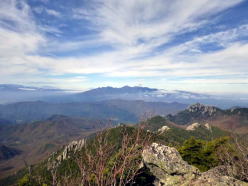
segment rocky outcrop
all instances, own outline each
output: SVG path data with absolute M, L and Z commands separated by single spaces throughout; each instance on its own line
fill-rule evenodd
M 204 124 L 205 128 L 209 130 L 211 130 L 211 125 L 210 127 L 209 123 L 205 123 L 207 124 Z
M 167 126 L 162 126 L 159 130 L 158 128 L 158 133 L 162 134 L 163 133 L 171 129 Z
M 248 183 L 243 182 L 232 177 L 228 176 L 227 177 L 228 173 L 224 167 L 220 166 L 221 167 L 216 167 L 206 172 L 202 173 L 200 177 L 198 178 L 193 182 L 192 181 L 192 185 L 203 186 L 207 185 L 212 186 L 247 186 L 248 184 Z
M 199 123 L 194 123 L 192 124 L 188 126 L 187 126 L 186 130 L 191 131 L 195 130 L 196 129 L 201 126 Z
M 186 125 L 191 124 L 196 122 L 201 123 L 206 123 L 206 122 L 218 119 L 220 117 L 224 117 L 226 113 L 226 111 L 213 106 L 209 106 L 197 103 L 190 106 L 186 109 L 180 112 L 179 112 L 175 115 L 168 115 L 167 118 L 168 120 L 173 122 L 177 124 Z
M 186 127 L 186 130 L 189 131 L 193 131 L 200 127 L 202 127 L 208 130 L 211 130 L 211 126 L 207 123 L 203 125 L 204 124 L 194 123 Z
M 190 181 L 195 179 L 196 177 L 200 175 L 200 171 L 196 168 L 190 165 L 182 159 L 178 151 L 174 148 L 157 144 L 158 143 L 153 143 L 150 147 L 144 150 L 142 154 L 144 164 L 156 178 L 155 182 L 154 184 L 159 186 L 160 185 L 179 185 L 184 182 L 185 184 L 186 182 L 190 183 Z
M 222 186 L 228 185 L 239 186 L 239 185 L 243 186 L 248 185 L 247 183 L 238 180 L 228 176 L 221 174 L 219 169 L 215 168 L 203 173 L 202 173 L 195 167 L 190 165 L 182 159 L 179 153 L 175 148 L 157 144 L 158 143 L 154 143 L 146 149 L 144 149 L 142 154 L 143 160 L 143 166 L 149 169 L 149 170 L 155 177 L 154 186 L 177 186 L 181 185 L 188 186 L 196 185 L 194 186 L 203 186 L 207 185 L 212 186 Z
M 72 154 L 74 154 L 79 151 L 83 148 L 86 142 L 85 138 L 77 141 L 73 141 L 63 148 L 62 152 L 56 152 L 52 153 L 48 159 L 48 170 L 54 171 L 61 163 L 63 161 L 70 158 Z
M 85 139 L 83 139 L 76 141 L 72 141 L 71 143 L 66 146 L 65 147 L 62 153 L 57 158 L 58 161 L 61 161 L 66 159 L 70 157 L 70 153 L 75 153 L 80 150 L 82 149 L 82 148 L 85 144 Z
M 208 116 L 210 117 L 215 115 L 218 110 L 218 108 L 211 106 L 207 106 L 199 103 L 195 103 L 197 104 L 194 104 L 188 107 L 186 110 L 193 113 L 202 113 L 200 114 Z

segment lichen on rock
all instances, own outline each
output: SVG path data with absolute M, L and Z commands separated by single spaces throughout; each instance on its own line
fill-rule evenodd
M 142 154 L 143 160 L 146 167 L 150 169 L 150 170 L 154 175 L 157 179 L 155 185 L 165 184 L 166 185 L 173 185 L 192 180 L 196 178 L 196 176 L 200 174 L 200 171 L 196 168 L 190 165 L 182 159 L 178 151 L 174 148 L 162 145 L 156 144 L 158 143 L 153 143 L 150 147 L 145 149 Z
M 221 186 L 228 185 L 239 186 L 239 185 L 243 186 L 248 185 L 247 183 L 240 181 L 236 179 L 220 173 L 217 173 L 222 171 L 216 168 L 203 173 L 200 172 L 198 168 L 188 164 L 187 162 L 183 160 L 179 153 L 175 148 L 162 145 L 154 143 L 152 145 L 144 149 L 142 153 L 143 162 L 143 166 L 149 169 L 149 170 L 156 178 L 154 182 L 154 186 L 181 186 L 204 185 L 215 186 L 213 185 Z

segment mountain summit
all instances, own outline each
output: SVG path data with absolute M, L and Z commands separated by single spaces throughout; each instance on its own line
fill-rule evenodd
M 151 92 L 158 91 L 158 89 L 151 88 L 145 87 L 134 86 L 134 87 L 129 86 L 125 86 L 120 88 L 116 88 L 108 86 L 109 87 L 102 87 L 94 89 L 81 93 L 79 94 L 84 95 L 90 95 L 107 94 L 119 94 L 124 93 L 129 94 Z
M 197 104 L 190 105 L 186 110 L 192 113 L 198 113 L 202 115 L 204 115 L 210 117 L 214 115 L 219 111 L 221 110 L 217 108 L 218 107 L 204 105 L 199 103 L 195 103 Z
M 178 124 L 185 125 L 189 125 L 195 123 L 199 123 L 204 124 L 208 123 L 211 125 L 216 126 L 225 130 L 228 130 L 234 132 L 234 131 L 238 133 L 246 133 L 248 130 L 248 124 L 247 126 L 248 117 L 247 112 L 248 114 L 248 108 L 236 108 L 224 110 L 213 106 L 209 106 L 197 103 L 195 104 L 189 106 L 189 107 L 182 111 L 174 115 L 169 115 L 168 114 L 167 119 Z

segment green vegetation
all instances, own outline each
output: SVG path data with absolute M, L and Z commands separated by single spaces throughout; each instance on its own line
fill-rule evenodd
M 202 171 L 206 171 L 213 167 L 217 166 L 220 162 L 217 155 L 218 149 L 219 148 L 224 146 L 227 145 L 229 137 L 223 137 L 215 139 L 210 141 L 198 140 L 193 137 L 191 137 L 191 138 L 185 141 L 183 145 L 178 149 L 183 159 L 188 162 L 188 163 L 197 167 Z
M 25 174 L 19 181 L 18 179 L 18 186 L 31 186 L 38 185 L 37 181 L 36 180 L 32 178 L 32 176 L 28 173 L 29 174 Z
M 211 126 L 211 130 L 209 130 L 202 126 L 192 131 L 187 131 L 174 125 L 169 121 L 165 118 L 160 116 L 157 116 L 150 119 L 145 123 L 142 124 L 145 126 L 145 129 L 157 133 L 158 129 L 159 129 L 164 126 L 167 126 L 171 129 L 159 135 L 158 134 L 154 135 L 154 140 L 163 144 L 170 144 L 173 146 L 181 146 L 185 140 L 186 140 L 193 136 L 197 139 L 208 140 L 212 140 L 216 138 L 230 135 L 229 133 L 220 129 L 216 127 Z
M 141 154 L 144 147 L 154 142 L 176 147 L 179 151 L 183 159 L 189 163 L 197 167 L 203 172 L 218 165 L 224 165 L 224 160 L 220 158 L 218 153 L 220 150 L 232 153 L 234 155 L 233 151 L 232 140 L 228 137 L 229 133 L 223 131 L 215 127 L 210 130 L 204 127 L 200 127 L 193 131 L 189 131 L 178 127 L 162 117 L 158 116 L 150 119 L 137 126 L 131 126 L 123 125 L 102 131 L 95 134 L 88 138 L 86 144 L 80 150 L 76 151 L 72 150 L 66 151 L 66 157 L 61 158 L 65 148 L 53 154 L 46 160 L 41 163 L 31 167 L 30 175 L 27 169 L 15 177 L 15 183 L 22 185 L 56 185 L 61 183 L 69 185 L 80 183 L 84 185 L 132 185 L 132 180 L 141 183 L 153 182 L 154 178 L 149 172 L 149 170 L 140 170 L 139 167 L 142 161 Z M 163 133 L 159 133 L 157 130 L 166 125 L 171 129 Z M 47 144 L 45 147 L 49 148 L 51 144 Z

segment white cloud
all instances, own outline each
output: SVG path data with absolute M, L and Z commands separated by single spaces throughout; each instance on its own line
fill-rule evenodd
M 45 8 L 44 10 L 47 14 L 57 17 L 61 17 L 61 13 L 57 11 L 50 9 Z
M 45 41 L 45 40 L 41 34 L 37 29 L 37 27 L 33 19 L 29 6 L 23 2 L 19 2 L 12 0 L 8 1 L 4 0 L 0 2 L 0 44 L 1 42 L 0 49 L 0 64 L 5 63 L 12 64 L 18 64 L 20 60 L 17 58 L 20 58 L 34 52 L 38 49 L 40 44 Z M 10 22 L 9 24 L 4 24 L 6 20 Z
M 34 7 L 33 10 L 35 12 L 39 14 L 45 13 L 49 15 L 57 17 L 61 17 L 63 15 L 61 13 L 53 9 L 46 8 L 45 6 L 36 6 L 38 7 Z
M 89 74 L 100 74 L 106 77 L 135 77 L 144 78 L 156 77 L 165 78 L 167 82 L 176 83 L 168 79 L 175 77 L 180 78 L 186 77 L 190 80 L 176 82 L 189 84 L 193 82 L 210 84 L 214 82 L 219 84 L 228 82 L 241 83 L 247 82 L 239 78 L 219 79 L 219 76 L 226 76 L 247 75 L 248 44 L 236 41 L 240 36 L 247 36 L 248 26 L 244 25 L 232 29 L 195 38 L 190 41 L 171 47 L 159 53 L 152 53 L 156 47 L 169 42 L 178 35 L 201 27 L 208 24 L 207 18 L 239 3 L 242 0 L 231 0 L 223 2 L 222 0 L 190 0 L 176 0 L 172 1 L 166 0 L 128 0 L 124 1 L 114 0 L 94 0 L 94 7 L 81 8 L 74 10 L 74 18 L 81 19 L 87 19 L 98 34 L 90 38 L 77 41 L 61 42 L 54 40 L 49 40 L 41 33 L 49 32 L 61 34 L 60 30 L 50 26 L 37 26 L 28 4 L 23 1 L 20 5 L 14 0 L 2 0 L 0 4 L 0 43 L 6 43 L 6 45 L 0 45 L 0 69 L 1 79 L 6 78 L 18 81 L 28 82 L 28 78 L 38 81 L 46 81 L 61 86 L 66 84 L 75 87 L 82 82 L 86 83 L 90 79 L 84 78 Z M 86 56 L 54 57 L 37 55 L 41 51 L 49 54 L 56 51 L 66 52 L 89 47 L 100 46 L 105 44 L 111 45 L 116 50 Z M 222 50 L 205 53 L 201 51 L 201 44 L 214 42 L 223 47 Z M 80 74 L 79 77 L 68 78 L 62 83 L 63 79 L 55 79 L 56 75 L 73 74 Z M 36 9 L 37 13 L 44 11 L 49 15 L 60 17 L 61 13 L 48 9 Z M 209 77 L 217 78 L 206 81 L 199 77 Z M 14 24 L 7 25 L 4 20 L 11 20 Z M 46 78 L 47 75 L 53 75 L 55 78 Z M 19 78 L 24 74 L 25 78 Z
M 137 1 L 129 0 L 122 1 L 116 0 L 93 0 L 94 7 L 82 9 L 77 9 L 74 11 L 74 15 L 88 20 L 95 24 L 96 28 L 100 30 L 102 36 L 106 41 L 129 46 L 138 46 L 139 40 L 143 40 L 147 44 L 153 43 L 158 45 L 167 41 L 172 37 L 180 32 L 184 32 L 187 30 L 196 28 L 206 21 L 203 18 L 217 13 L 242 1 L 240 0 L 232 0 L 223 2 L 222 0 L 217 0 L 213 1 L 209 0 L 200 0 L 202 1 L 194 0 L 189 1 L 187 0 L 176 0 L 172 1 L 168 0 L 135 0 Z
M 6 28 L 12 30 L 20 32 L 27 32 L 27 31 L 31 32 L 35 30 L 35 24 L 32 18 L 31 12 L 29 6 L 24 2 L 26 1 L 6 0 L 1 0 L 0 3 L 0 27 Z M 7 25 L 6 21 L 10 22 Z

